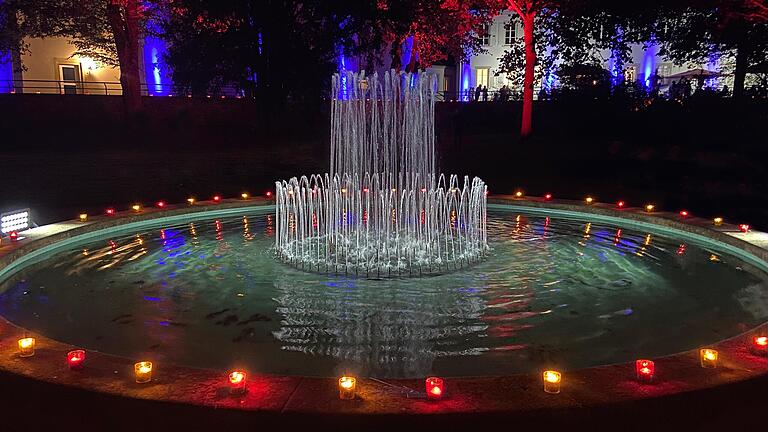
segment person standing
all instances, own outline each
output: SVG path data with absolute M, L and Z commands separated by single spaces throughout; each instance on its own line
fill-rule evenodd
M 483 86 L 480 84 L 479 83 L 475 91 L 475 100 L 476 102 L 480 100 Z
M 487 86 L 483 86 L 482 93 L 483 101 L 486 102 L 488 101 L 488 90 Z

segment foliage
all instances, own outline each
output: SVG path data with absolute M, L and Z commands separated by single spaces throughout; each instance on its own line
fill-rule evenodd
M 661 55 L 681 65 L 712 62 L 713 58 L 718 58 L 721 64 L 732 67 L 735 74 L 746 73 L 745 69 L 764 61 L 768 55 L 768 22 L 758 19 L 758 15 L 750 15 L 750 0 L 721 0 L 717 1 L 692 2 L 677 9 L 667 8 L 660 11 L 655 27 L 662 30 L 654 35 L 661 46 Z M 743 62 L 744 69 L 737 70 L 739 62 Z
M 554 73 L 557 56 L 555 51 L 549 49 L 556 37 L 552 30 L 551 20 L 553 15 L 546 14 L 541 16 L 535 29 L 535 48 L 537 52 L 537 61 L 534 78 L 535 84 L 540 85 L 547 75 Z M 513 90 L 517 92 L 522 92 L 524 83 L 526 58 L 524 38 L 515 38 L 513 42 L 499 59 L 499 69 L 495 72 L 495 76 L 506 76 Z M 509 22 L 504 25 L 508 28 L 514 28 L 520 21 L 519 16 L 513 15 Z
M 418 55 L 419 66 L 423 68 L 451 57 L 463 60 L 471 52 L 477 52 L 482 50 L 479 37 L 483 29 L 504 6 L 506 0 L 377 0 L 375 8 L 369 10 L 370 15 L 354 17 L 365 22 L 374 38 L 392 47 L 393 61 L 395 67 L 399 67 L 399 48 L 405 40 L 412 37 L 414 41 L 414 48 Z
M 336 61 L 339 45 L 349 41 L 357 28 L 355 23 L 349 21 L 345 8 L 356 9 L 353 0 L 333 2 L 318 0 L 271 0 L 253 1 L 223 0 L 215 2 L 200 0 L 175 0 L 161 12 L 160 36 L 170 42 L 168 61 L 174 72 L 174 82 L 196 93 L 203 93 L 224 84 L 233 84 L 276 100 L 315 98 L 333 69 Z

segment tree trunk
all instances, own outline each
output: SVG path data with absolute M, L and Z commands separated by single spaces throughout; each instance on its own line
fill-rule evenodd
M 748 66 L 748 51 L 744 43 L 740 43 L 737 48 L 734 76 L 734 82 L 733 95 L 734 99 L 741 99 L 744 95 L 746 75 Z
M 108 18 L 114 35 L 121 75 L 120 79 L 126 108 L 129 112 L 138 111 L 141 107 L 141 85 L 139 61 L 139 40 L 140 36 L 139 21 L 139 11 L 138 0 L 124 0 L 122 6 L 120 0 L 111 0 L 108 9 Z
M 525 57 L 525 69 L 523 99 L 522 123 L 521 128 L 521 137 L 525 138 L 530 136 L 532 132 L 533 99 L 534 93 L 534 72 L 537 59 L 536 55 L 534 37 L 534 28 L 535 12 L 529 11 L 522 17 L 524 29 Z
M 403 39 L 397 36 L 392 44 L 391 51 L 392 60 L 390 68 L 395 70 L 400 71 L 402 64 L 402 49 Z

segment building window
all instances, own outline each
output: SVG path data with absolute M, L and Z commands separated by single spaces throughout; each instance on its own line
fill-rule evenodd
M 490 25 L 487 24 L 482 27 L 480 38 L 480 42 L 482 46 L 490 46 Z
M 477 78 L 476 83 L 477 81 L 478 86 L 482 86 L 487 87 L 489 84 L 489 74 L 490 68 L 478 68 L 477 71 Z
M 515 37 L 515 24 L 513 23 L 508 23 L 505 27 L 505 33 L 504 42 L 506 46 L 510 46 L 514 43 Z

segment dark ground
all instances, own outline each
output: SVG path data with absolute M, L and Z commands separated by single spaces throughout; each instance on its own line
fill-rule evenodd
M 40 224 L 74 217 L 81 212 L 100 213 L 107 206 L 127 208 L 136 201 L 148 205 L 160 199 L 181 203 L 189 194 L 205 200 L 216 193 L 234 197 L 244 190 L 256 195 L 272 188 L 274 180 L 327 169 L 327 109 L 307 109 L 278 114 L 246 101 L 204 101 L 177 99 L 147 100 L 145 114 L 124 120 L 119 99 L 95 97 L 0 96 L 0 211 L 30 206 Z M 530 194 L 554 193 L 556 197 L 578 199 L 590 194 L 602 201 L 626 200 L 636 206 L 651 201 L 668 210 L 684 207 L 701 216 L 721 215 L 734 222 L 746 221 L 759 228 L 768 229 L 768 145 L 768 107 L 765 103 L 735 104 L 725 101 L 700 101 L 683 106 L 663 102 L 636 110 L 603 101 L 569 101 L 537 104 L 536 136 L 524 143 L 517 136 L 519 106 L 511 103 L 440 104 L 437 119 L 443 171 L 483 176 L 494 193 L 508 193 L 521 186 Z M 505 415 L 404 418 L 321 418 L 221 411 L 122 399 L 39 383 L 0 372 L 0 431 L 61 428 L 91 430 L 243 430 L 354 429 L 363 431 L 400 428 L 440 431 L 485 427 L 587 430 L 737 430 L 765 425 L 768 377 L 704 392 L 627 404 L 567 411 L 536 412 L 513 417 Z
M 516 414 L 403 416 L 399 417 L 316 416 L 291 413 L 281 414 L 230 411 L 127 399 L 46 384 L 18 377 L 0 374 L 2 386 L 2 431 L 14 431 L 70 429 L 79 430 L 121 431 L 187 430 L 192 431 L 230 431 L 237 430 L 282 431 L 319 430 L 340 431 L 416 430 L 427 431 L 479 430 L 489 428 L 504 430 L 528 430 L 609 431 L 685 431 L 702 430 L 715 431 L 764 430 L 766 411 L 768 377 L 709 390 L 629 403 L 568 410 L 550 410 Z

